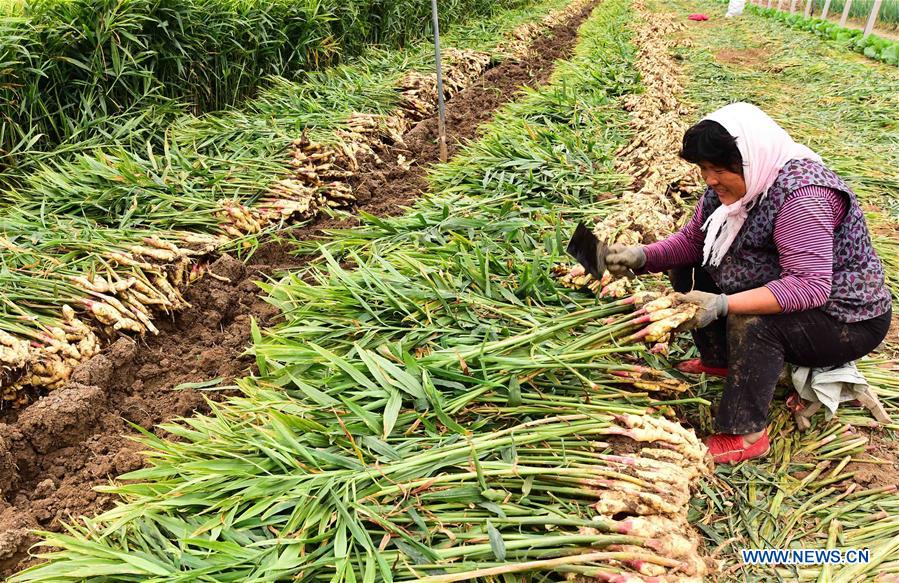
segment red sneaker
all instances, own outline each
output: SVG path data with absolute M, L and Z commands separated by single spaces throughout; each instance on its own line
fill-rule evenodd
M 728 369 L 725 367 L 711 367 L 702 363 L 701 359 L 696 358 L 680 362 L 676 367 L 679 371 L 690 374 L 705 374 L 713 376 L 724 377 L 728 377 Z
M 741 435 L 723 434 L 716 434 L 703 439 L 716 464 L 732 464 L 766 455 L 770 448 L 767 430 L 758 441 L 747 446 Z

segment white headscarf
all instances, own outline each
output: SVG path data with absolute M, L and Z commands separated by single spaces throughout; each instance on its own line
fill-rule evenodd
M 785 164 L 794 159 L 808 159 L 821 162 L 820 156 L 807 147 L 794 142 L 784 129 L 759 108 L 751 104 L 739 102 L 721 108 L 704 118 L 719 123 L 734 137 L 743 161 L 743 171 L 747 194 L 731 205 L 721 205 L 708 218 L 702 227 L 706 232 L 703 250 L 703 263 L 718 266 L 738 234 L 755 202 L 764 198 Z

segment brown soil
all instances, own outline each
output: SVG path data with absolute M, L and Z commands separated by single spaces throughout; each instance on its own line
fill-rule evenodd
M 846 466 L 846 472 L 856 472 L 853 481 L 859 484 L 860 489 L 867 489 L 897 485 L 896 476 L 899 471 L 899 450 L 895 441 L 891 440 L 878 431 L 864 428 L 859 429 L 868 435 L 869 441 L 866 454 L 872 459 L 888 463 L 875 463 L 853 462 Z
M 194 308 L 158 325 L 160 335 L 136 341 L 126 337 L 119 340 L 78 369 L 67 387 L 54 391 L 22 410 L 0 412 L 0 576 L 6 576 L 35 561 L 27 555 L 27 547 L 35 541 L 30 529 L 59 529 L 60 522 L 81 515 L 92 515 L 112 506 L 113 498 L 93 491 L 93 487 L 144 465 L 139 446 L 127 437 L 136 435 L 127 422 L 150 428 L 166 421 L 208 410 L 203 397 L 221 395 L 193 390 L 172 391 L 179 384 L 217 378 L 232 379 L 252 372 L 252 359 L 242 355 L 249 343 L 249 321 L 254 317 L 263 328 L 278 321 L 277 310 L 264 302 L 255 283 L 283 270 L 300 268 L 306 261 L 293 255 L 290 242 L 269 241 L 245 264 L 224 255 L 212 265 L 212 272 L 228 281 L 206 278 L 188 290 L 186 297 Z M 534 41 L 526 58 L 502 62 L 446 104 L 449 154 L 477 135 L 477 126 L 491 118 L 497 108 L 515 98 L 522 86 L 535 86 L 547 80 L 557 59 L 569 58 L 577 37 L 577 29 L 593 9 L 588 9 Z M 427 188 L 426 169 L 438 160 L 436 118 L 422 121 L 405 136 L 405 147 L 383 145 L 379 154 L 384 164 L 368 163 L 353 185 L 360 210 L 381 216 L 399 213 Z M 324 219 L 292 230 L 291 238 L 302 240 L 320 237 L 323 229 L 354 226 L 355 219 Z M 408 169 L 396 164 L 398 155 L 414 161 Z
M 733 49 L 724 49 L 717 52 L 715 57 L 719 62 L 752 68 L 758 67 L 766 64 L 768 60 L 768 54 L 764 49 L 757 48 L 739 50 Z

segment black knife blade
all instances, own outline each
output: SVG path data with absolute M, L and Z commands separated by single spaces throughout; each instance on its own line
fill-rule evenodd
M 569 242 L 566 251 L 584 267 L 587 272 L 597 280 L 601 279 L 606 269 L 605 258 L 608 252 L 608 245 L 599 239 L 593 232 L 582 223 L 578 224 Z

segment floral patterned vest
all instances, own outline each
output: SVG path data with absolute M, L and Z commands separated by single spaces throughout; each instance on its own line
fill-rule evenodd
M 718 267 L 704 266 L 723 292 L 730 294 L 759 287 L 780 277 L 779 257 L 773 237 L 775 219 L 781 207 L 793 192 L 801 187 L 813 185 L 835 189 L 848 198 L 849 206 L 845 217 L 834 233 L 833 277 L 830 296 L 821 309 L 838 320 L 849 323 L 874 318 L 884 313 L 890 308 L 891 296 L 885 284 L 883 265 L 874 250 L 864 216 L 853 191 L 833 172 L 820 163 L 809 160 L 791 160 L 782 169 L 764 199 L 760 200 L 750 212 L 740 232 Z M 713 190 L 708 188 L 703 197 L 702 206 L 703 222 L 721 203 Z

